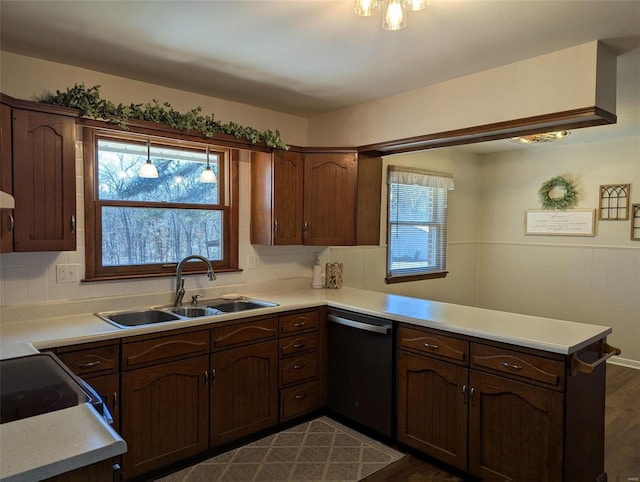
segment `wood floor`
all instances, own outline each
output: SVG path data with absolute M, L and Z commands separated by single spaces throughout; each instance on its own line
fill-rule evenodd
M 608 482 L 636 482 L 640 480 L 640 370 L 609 364 L 607 368 L 605 434 L 605 469 L 608 475 Z M 463 478 L 458 477 L 415 456 L 407 455 L 402 459 L 363 480 L 369 482 L 397 481 L 418 482 L 463 482 Z

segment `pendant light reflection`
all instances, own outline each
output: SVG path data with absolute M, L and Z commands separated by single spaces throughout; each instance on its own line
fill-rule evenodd
M 217 178 L 210 165 L 209 154 L 209 148 L 207 145 L 206 153 L 207 159 L 207 163 L 205 168 L 201 174 L 199 181 L 202 183 L 217 183 Z
M 158 173 L 157 169 L 150 159 L 150 140 L 148 136 L 147 141 L 147 160 L 142 166 L 139 172 L 139 177 L 144 178 L 158 178 Z

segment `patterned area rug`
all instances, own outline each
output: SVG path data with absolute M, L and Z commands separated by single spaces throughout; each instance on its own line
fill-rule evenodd
M 321 417 L 259 440 L 247 445 L 212 458 L 158 480 L 165 482 L 228 481 L 242 482 L 249 481 L 288 481 L 292 482 L 313 481 L 357 481 L 383 468 L 389 464 L 401 458 L 404 454 L 338 423 L 326 417 Z

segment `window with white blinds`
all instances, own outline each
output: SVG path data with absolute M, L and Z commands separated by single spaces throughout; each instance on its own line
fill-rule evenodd
M 446 276 L 447 212 L 447 193 L 454 188 L 453 178 L 450 174 L 437 173 L 416 169 L 397 166 L 388 166 L 388 230 L 387 283 Z

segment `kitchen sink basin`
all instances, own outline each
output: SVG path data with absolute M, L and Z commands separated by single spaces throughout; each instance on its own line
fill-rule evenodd
M 269 307 L 278 306 L 277 304 L 260 300 L 246 299 L 239 299 L 237 300 L 211 300 L 203 302 L 209 307 L 224 313 L 229 313 L 238 312 L 255 309 Z
M 166 306 L 137 310 L 95 313 L 95 315 L 108 322 L 121 328 L 127 328 L 166 322 L 184 320 L 202 317 L 206 317 L 268 307 L 279 306 L 275 303 L 247 298 L 242 298 L 231 300 L 219 298 L 202 301 L 197 305 L 175 307 L 171 306 Z
M 129 327 L 173 321 L 179 320 L 181 318 L 175 314 L 163 310 L 153 309 L 145 309 L 141 310 L 129 311 L 124 312 L 102 313 L 98 314 L 102 319 L 122 327 Z

